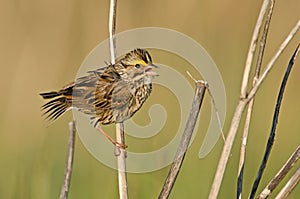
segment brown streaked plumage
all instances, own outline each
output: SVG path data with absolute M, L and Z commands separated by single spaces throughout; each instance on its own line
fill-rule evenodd
M 125 121 L 134 115 L 141 107 L 152 91 L 152 81 L 153 77 L 158 75 L 151 70 L 156 66 L 152 64 L 152 60 L 150 55 L 145 49 L 135 49 L 117 60 L 115 64 L 100 68 L 94 71 L 89 71 L 86 76 L 81 77 L 57 91 L 48 92 L 39 94 L 45 99 L 50 99 L 50 101 L 43 105 L 42 108 L 47 116 L 47 118 L 54 121 L 55 120 L 64 113 L 72 108 L 76 109 L 90 116 L 92 124 L 96 127 L 100 124 L 108 124 Z

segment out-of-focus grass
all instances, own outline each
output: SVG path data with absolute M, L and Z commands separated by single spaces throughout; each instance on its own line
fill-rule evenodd
M 100 42 L 107 38 L 108 1 L 81 1 L 76 2 L 56 0 L 52 1 L 4 1 L 0 9 L 1 34 L 0 41 L 0 58 L 1 62 L 0 85 L 1 92 L 0 133 L 0 155 L 1 159 L 0 170 L 0 198 L 58 198 L 63 176 L 67 143 L 67 124 L 71 119 L 71 114 L 67 114 L 50 126 L 41 117 L 40 107 L 43 102 L 38 95 L 39 92 L 58 88 L 73 80 L 78 69 L 85 56 Z M 134 0 L 130 1 L 120 1 L 118 7 L 117 31 L 121 32 L 132 28 L 154 26 L 174 29 L 188 35 L 203 45 L 217 64 L 222 75 L 226 88 L 228 113 L 224 129 L 226 133 L 238 97 L 244 62 L 250 39 L 261 2 L 217 1 L 143 1 Z M 279 60 L 257 95 L 250 133 L 245 174 L 245 193 L 249 192 L 262 155 L 270 126 L 280 81 L 289 58 L 300 39 L 299 32 L 295 38 Z M 210 118 L 210 107 L 208 97 L 201 112 L 200 129 L 183 165 L 170 198 L 207 198 L 223 143 L 220 139 L 214 149 L 206 158 L 199 160 L 197 154 Z M 278 133 L 273 152 L 259 191 L 282 165 L 299 143 L 299 133 L 300 125 L 298 121 L 300 110 L 298 86 L 300 82 L 298 76 L 300 69 L 298 59 L 292 72 L 287 88 L 279 120 Z M 117 198 L 116 172 L 100 163 L 89 154 L 77 137 L 74 167 L 69 198 Z M 299 12 L 300 4 L 299 0 L 277 2 L 270 28 L 264 64 L 268 61 L 300 16 Z M 169 168 L 165 168 L 158 171 L 142 174 L 128 174 L 129 192 L 131 198 L 156 198 Z M 178 122 L 178 117 L 170 117 L 164 131 L 150 141 L 128 138 L 130 149 L 136 151 L 145 151 L 159 147 L 172 138 L 173 123 Z M 234 198 L 236 178 L 240 132 L 235 143 L 220 193 L 220 198 Z M 179 110 L 169 108 L 177 105 L 171 94 L 156 87 L 149 101 L 138 114 L 137 121 L 143 123 L 139 118 L 146 116 L 148 107 L 154 102 L 165 104 L 169 115 L 176 115 Z M 185 75 L 184 61 L 156 51 L 152 55 L 173 66 Z M 298 186 L 290 198 L 297 198 L 300 193 Z

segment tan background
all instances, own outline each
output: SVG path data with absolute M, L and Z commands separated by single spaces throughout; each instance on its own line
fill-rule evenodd
M 48 0 L 38 1 L 6 1 L 1 2 L 0 11 L 0 22 L 1 26 L 0 47 L 1 70 L 0 77 L 1 103 L 0 122 L 0 155 L 1 159 L 0 170 L 0 198 L 58 198 L 64 170 L 67 142 L 67 123 L 72 119 L 69 112 L 48 128 L 41 115 L 40 106 L 44 103 L 38 95 L 39 92 L 55 89 L 72 81 L 83 59 L 94 47 L 108 37 L 108 14 L 109 2 L 101 0 L 73 1 Z M 147 1 L 135 0 L 118 1 L 117 32 L 139 27 L 156 26 L 177 30 L 191 37 L 203 45 L 218 65 L 226 86 L 228 111 L 224 130 L 227 131 L 238 97 L 243 68 L 249 43 L 262 1 L 247 1 L 241 2 L 236 0 L 218 1 L 205 1 L 189 0 L 185 1 L 157 0 Z M 247 196 L 260 162 L 270 127 L 280 82 L 289 59 L 300 40 L 299 32 L 279 60 L 257 95 L 250 135 L 245 174 L 244 191 Z M 204 127 L 199 132 L 195 142 L 191 147 L 170 198 L 207 198 L 223 143 L 220 139 L 212 152 L 204 159 L 199 160 L 197 154 L 210 118 L 209 100 L 206 96 L 200 124 Z M 288 83 L 281 111 L 275 145 L 259 190 L 270 180 L 298 145 L 300 140 L 299 132 L 300 128 L 299 117 L 300 112 L 299 87 L 300 61 L 297 60 Z M 69 198 L 117 198 L 116 172 L 95 160 L 77 138 L 74 170 Z M 268 40 L 264 64 L 266 64 L 285 37 L 300 18 L 300 0 L 288 0 L 276 2 Z M 146 174 L 128 174 L 130 198 L 156 198 L 169 168 Z M 239 133 L 236 140 L 220 193 L 220 198 L 235 198 L 238 153 L 241 133 Z M 171 138 L 176 118 L 170 118 L 164 131 L 156 138 L 144 141 L 128 138 L 130 150 L 145 151 L 162 146 Z M 153 101 L 167 104 L 161 97 L 169 99 L 170 94 L 155 88 L 151 99 L 141 111 L 140 116 L 146 115 L 147 109 Z M 158 57 L 184 73 L 180 60 L 176 61 L 155 51 L 152 58 Z M 300 194 L 299 185 L 290 198 L 297 198 Z M 171 112 L 176 103 L 175 99 L 173 105 L 165 108 Z

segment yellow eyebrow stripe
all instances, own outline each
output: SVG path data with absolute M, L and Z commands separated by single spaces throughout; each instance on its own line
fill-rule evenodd
M 138 64 L 145 66 L 147 65 L 145 61 L 141 60 L 136 60 L 138 61 L 133 62 L 133 65 Z

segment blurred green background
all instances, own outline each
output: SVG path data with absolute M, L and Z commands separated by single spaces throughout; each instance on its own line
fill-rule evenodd
M 39 92 L 57 89 L 73 80 L 80 65 L 89 52 L 99 43 L 108 37 L 108 20 L 109 0 L 98 0 L 76 1 L 44 0 L 13 1 L 3 0 L 0 8 L 1 34 L 0 38 L 1 82 L 0 143 L 0 198 L 6 199 L 49 198 L 58 198 L 63 178 L 67 147 L 68 123 L 72 118 L 71 113 L 66 114 L 56 122 L 48 127 L 41 114 L 40 107 L 44 102 L 38 95 Z M 117 33 L 134 28 L 152 26 L 174 29 L 191 37 L 201 44 L 213 58 L 219 68 L 225 84 L 227 97 L 227 114 L 224 130 L 226 134 L 238 99 L 244 64 L 254 26 L 261 6 L 261 1 L 239 1 L 235 0 L 219 1 L 207 1 L 189 0 L 185 1 L 157 0 L 147 1 L 131 0 L 118 2 Z M 244 185 L 244 198 L 246 198 L 252 185 L 261 160 L 270 127 L 280 82 L 289 59 L 300 40 L 300 34 L 298 33 L 280 58 L 259 91 L 256 99 L 247 151 Z M 207 198 L 223 144 L 221 138 L 210 154 L 202 160 L 197 155 L 210 119 L 210 101 L 207 95 L 201 113 L 200 127 L 194 142 L 191 146 L 172 192 L 170 198 Z M 299 97 L 300 71 L 300 62 L 298 58 L 292 72 L 283 101 L 275 145 L 258 191 L 259 193 L 300 143 L 300 125 L 299 121 L 300 107 Z M 74 164 L 70 192 L 70 199 L 93 198 L 118 198 L 116 171 L 105 166 L 92 157 L 77 137 Z M 266 64 L 300 17 L 300 0 L 288 0 L 276 2 L 272 20 L 263 64 Z M 169 167 L 154 172 L 141 174 L 128 174 L 129 192 L 130 198 L 157 198 L 169 168 Z M 241 133 L 239 130 L 225 175 L 219 198 L 235 198 L 236 181 Z M 178 118 L 168 118 L 168 124 L 158 136 L 146 141 L 127 137 L 130 151 L 146 151 L 163 145 L 171 139 L 174 123 L 178 122 Z M 153 103 L 167 104 L 173 96 L 159 88 L 154 88 L 153 94 L 139 113 L 139 118 L 146 118 L 142 123 L 148 123 L 147 110 Z M 153 53 L 153 59 L 158 56 L 160 62 L 164 61 L 186 75 L 181 61 L 157 51 Z M 300 185 L 291 194 L 290 198 L 300 198 Z M 173 107 L 178 106 L 174 99 L 172 106 L 166 106 L 167 111 L 174 113 Z

